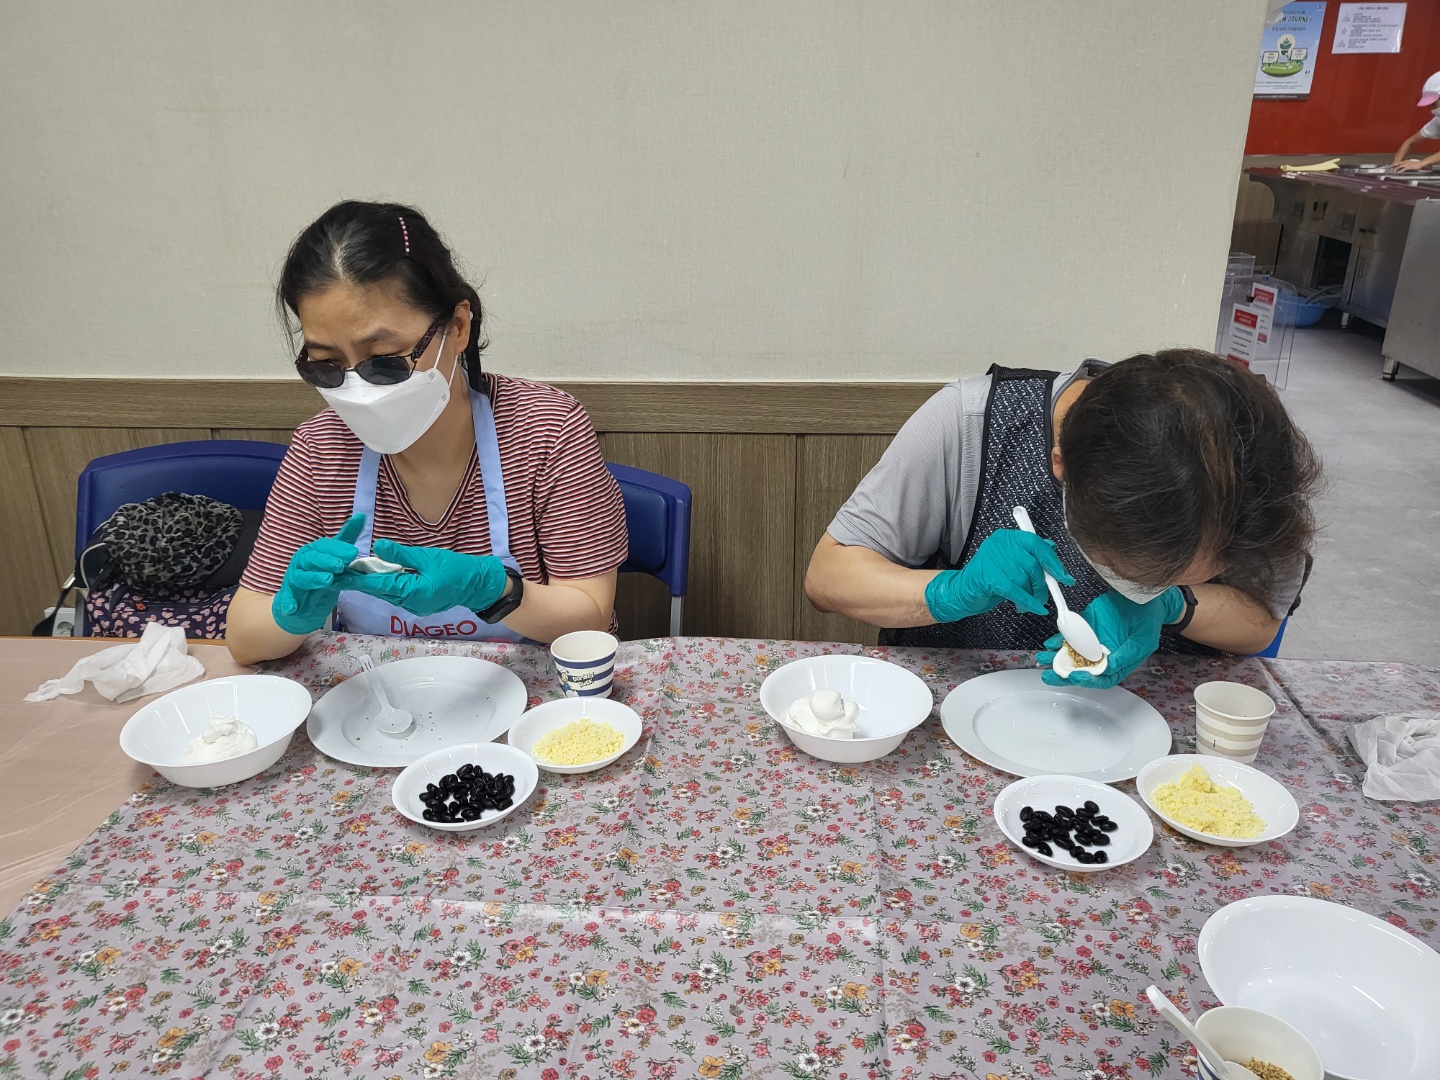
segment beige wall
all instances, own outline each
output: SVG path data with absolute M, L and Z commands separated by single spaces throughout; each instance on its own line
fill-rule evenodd
M 1023 0 L 548 3 L 210 0 L 68 3 L 10 0 L 0 33 L 0 374 L 283 376 L 286 350 L 270 311 L 270 289 L 288 240 L 338 197 L 400 198 L 425 208 L 484 282 L 497 367 L 542 378 L 945 379 L 998 362 L 1053 365 L 1173 343 L 1208 344 L 1213 334 L 1264 0 Z

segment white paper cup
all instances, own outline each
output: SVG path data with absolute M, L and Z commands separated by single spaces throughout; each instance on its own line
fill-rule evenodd
M 609 633 L 598 631 L 577 631 L 561 636 L 551 643 L 550 649 L 564 693 L 570 697 L 609 697 L 612 688 L 614 663 L 619 640 Z
M 1270 720 L 1276 710 L 1275 702 L 1261 690 L 1239 683 L 1217 681 L 1201 684 L 1194 692 L 1196 707 L 1196 750 L 1201 754 L 1226 758 L 1248 764 L 1253 762 L 1257 756 Z
M 1322 1080 L 1325 1074 L 1320 1057 L 1312 1044 L 1292 1026 L 1269 1014 L 1245 1007 L 1221 1006 L 1203 1013 L 1195 1022 L 1195 1029 L 1226 1059 L 1243 1065 L 1253 1057 L 1280 1067 L 1297 1080 Z M 1198 1071 L 1203 1080 L 1219 1080 L 1223 1074 L 1218 1071 L 1218 1063 L 1210 1063 L 1201 1057 L 1198 1062 Z

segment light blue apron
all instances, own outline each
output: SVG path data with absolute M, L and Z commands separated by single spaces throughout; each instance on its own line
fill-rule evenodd
M 379 598 L 351 589 L 340 593 L 337 606 L 337 628 L 355 634 L 514 642 L 529 641 L 502 623 L 486 623 L 472 610 L 459 606 L 422 618 Z M 486 501 L 492 553 L 519 574 L 520 567 L 510 552 L 508 518 L 498 440 L 489 396 L 471 390 L 470 395 L 478 460 Z M 352 513 L 366 514 L 364 529 L 355 543 L 361 556 L 371 554 L 376 493 L 381 455 L 368 447 L 363 452 L 356 484 Z

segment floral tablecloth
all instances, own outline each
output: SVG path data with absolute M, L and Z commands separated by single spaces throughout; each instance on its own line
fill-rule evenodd
M 1263 688 L 1280 702 L 1260 763 L 1292 789 L 1303 808 L 1299 827 L 1281 842 L 1236 851 L 1198 845 L 1163 829 L 1140 861 L 1095 875 L 1068 875 L 1035 863 L 1000 837 L 989 806 L 1009 778 L 964 756 L 931 718 L 890 757 L 868 765 L 833 767 L 796 751 L 758 706 L 758 684 L 775 666 L 810 653 L 871 651 L 919 672 L 941 698 L 961 680 L 1030 661 L 1026 656 L 721 639 L 662 639 L 621 646 L 615 692 L 645 717 L 645 737 L 618 765 L 595 775 L 543 778 L 531 802 L 495 828 L 463 836 L 434 834 L 399 817 L 388 800 L 393 772 L 345 766 L 320 756 L 300 733 L 275 769 L 239 786 L 201 793 L 155 782 L 119 809 L 0 925 L 0 1077 L 301 1077 L 612 1078 L 1134 1077 L 1193 1074 L 1193 1058 L 1143 1002 L 1152 981 L 1189 1009 L 1215 1004 L 1196 963 L 1196 934 L 1211 911 L 1247 895 L 1291 892 L 1357 906 L 1440 946 L 1437 805 L 1375 804 L 1359 794 L 1360 765 L 1342 736 L 1345 726 L 1384 711 L 1440 707 L 1440 672 L 1397 664 L 1157 658 L 1126 682 L 1169 719 L 1180 751 L 1193 745 L 1192 687 L 1209 678 L 1234 678 Z M 559 694 L 543 649 L 318 635 L 290 661 L 272 667 L 319 694 L 359 670 L 359 661 L 445 651 L 499 660 L 525 680 L 533 703 Z

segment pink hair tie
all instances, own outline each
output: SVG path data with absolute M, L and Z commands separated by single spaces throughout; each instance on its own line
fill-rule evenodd
M 396 214 L 401 228 L 404 250 L 406 256 L 410 255 L 410 241 L 408 231 L 403 215 Z

